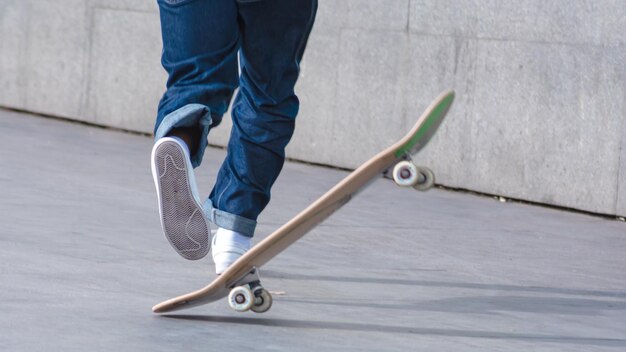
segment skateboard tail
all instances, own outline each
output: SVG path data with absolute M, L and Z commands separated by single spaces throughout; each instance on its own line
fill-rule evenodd
M 215 301 L 228 295 L 229 289 L 230 288 L 224 287 L 221 289 L 216 289 L 212 290 L 213 294 L 207 295 L 202 294 L 203 290 L 196 291 L 160 303 L 152 307 L 153 313 L 164 313 L 191 308 Z

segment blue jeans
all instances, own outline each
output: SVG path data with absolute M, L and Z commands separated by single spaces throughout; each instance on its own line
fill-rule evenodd
M 192 164 L 195 168 L 201 163 L 210 129 L 219 125 L 228 107 L 234 90 L 240 87 L 232 108 L 233 127 L 228 145 L 226 158 L 219 171 L 215 185 L 204 205 L 208 218 L 218 226 L 238 232 L 251 237 L 254 233 L 257 217 L 269 201 L 271 188 L 284 164 L 286 146 L 292 136 L 299 103 L 293 89 L 299 73 L 299 67 L 317 9 L 317 0 L 265 0 L 261 1 L 227 0 L 158 0 L 163 43 L 162 64 L 168 74 L 167 89 L 159 104 L 155 130 L 155 139 L 163 138 L 175 127 L 197 128 L 201 136 L 198 149 L 192 156 Z

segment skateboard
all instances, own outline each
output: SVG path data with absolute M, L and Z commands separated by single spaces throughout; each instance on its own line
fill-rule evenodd
M 448 90 L 440 94 L 430 105 L 409 132 L 403 138 L 365 162 L 326 193 L 289 221 L 250 249 L 212 282 L 203 288 L 165 301 L 156 305 L 152 309 L 154 313 L 162 313 L 189 308 L 213 302 L 228 296 L 228 302 L 231 308 L 241 312 L 249 310 L 259 313 L 269 310 L 272 304 L 271 294 L 260 283 L 258 269 L 299 239 L 345 204 L 360 191 L 381 175 L 392 178 L 399 186 L 412 187 L 418 190 L 426 190 L 434 186 L 434 173 L 427 167 L 416 166 L 411 160 L 411 155 L 417 152 L 425 146 L 439 127 L 454 99 L 454 91 Z

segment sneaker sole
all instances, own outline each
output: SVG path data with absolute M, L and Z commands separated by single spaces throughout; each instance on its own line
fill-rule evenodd
M 210 228 L 195 189 L 195 180 L 193 176 L 193 169 L 186 151 L 178 142 L 170 138 L 162 138 L 154 145 L 152 153 L 152 172 L 157 192 L 162 227 L 166 238 L 179 255 L 188 260 L 197 260 L 206 256 L 210 248 L 209 236 Z

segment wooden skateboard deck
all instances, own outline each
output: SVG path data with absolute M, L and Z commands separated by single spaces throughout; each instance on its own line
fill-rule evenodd
M 442 93 L 432 102 L 407 135 L 386 149 L 371 158 L 351 173 L 326 193 L 289 221 L 253 247 L 236 261 L 225 271 L 208 285 L 196 291 L 167 300 L 154 306 L 152 310 L 156 313 L 163 313 L 206 304 L 228 296 L 229 292 L 240 280 L 254 269 L 260 267 L 295 242 L 345 204 L 357 193 L 387 170 L 424 147 L 432 137 L 443 120 L 454 98 L 454 92 L 450 90 Z

